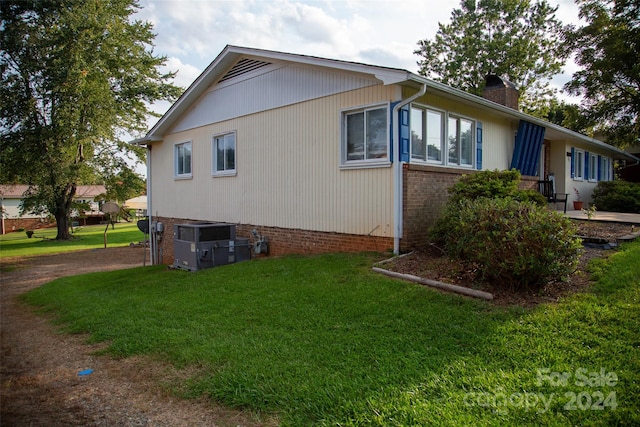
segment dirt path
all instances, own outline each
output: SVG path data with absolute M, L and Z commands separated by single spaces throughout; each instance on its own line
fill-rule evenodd
M 262 425 L 248 414 L 214 406 L 204 399 L 196 401 L 185 401 L 170 395 L 160 384 L 180 374 L 167 365 L 145 358 L 130 358 L 119 360 L 93 354 L 101 347 L 85 344 L 83 337 L 59 335 L 49 321 L 37 315 L 16 299 L 18 295 L 59 277 L 98 271 L 104 271 L 142 266 L 144 252 L 141 246 L 103 249 L 20 259 L 0 259 L 0 266 L 18 265 L 14 271 L 0 273 L 0 325 L 1 329 L 0 384 L 0 425 L 5 426 L 255 426 Z M 91 375 L 79 376 L 79 371 L 93 369 Z

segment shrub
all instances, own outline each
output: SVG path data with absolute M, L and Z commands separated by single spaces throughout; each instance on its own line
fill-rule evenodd
M 432 231 L 432 236 L 437 244 L 441 246 L 449 256 L 474 264 L 481 279 L 512 287 L 521 286 L 528 288 L 539 288 L 550 281 L 562 281 L 574 271 L 577 265 L 581 243 L 576 229 L 568 219 L 553 211 L 543 208 L 531 202 L 520 202 L 511 198 L 493 199 L 484 197 L 476 200 L 462 200 L 448 206 L 446 212 Z
M 448 190 L 451 195 L 450 200 L 453 204 L 461 200 L 474 200 L 485 197 L 492 198 L 501 198 L 513 196 L 518 191 L 518 185 L 522 176 L 516 169 L 508 171 L 482 171 L 472 174 L 464 175 L 452 186 Z
M 597 206 L 598 210 L 605 211 L 633 213 L 640 213 L 640 184 L 619 180 L 614 181 L 600 181 L 592 194 L 593 204 Z

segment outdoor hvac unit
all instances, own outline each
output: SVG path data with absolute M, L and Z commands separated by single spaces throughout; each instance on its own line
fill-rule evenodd
M 194 271 L 206 268 L 233 263 L 250 259 L 250 248 L 249 239 L 236 238 L 236 229 L 234 224 L 220 223 L 195 223 L 191 224 L 174 224 L 174 267 Z

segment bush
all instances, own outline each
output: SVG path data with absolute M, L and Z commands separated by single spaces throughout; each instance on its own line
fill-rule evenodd
M 519 184 L 521 179 L 521 175 L 519 171 L 513 169 L 509 171 L 483 171 L 468 175 L 464 175 L 452 186 L 448 190 L 451 195 L 450 200 L 451 203 L 456 203 L 462 200 L 475 200 L 481 198 L 505 198 L 509 197 L 521 201 L 531 201 L 541 206 L 546 206 L 547 202 L 545 198 L 538 191 L 532 190 L 519 190 Z
M 474 264 L 481 279 L 515 287 L 538 288 L 551 281 L 562 281 L 576 269 L 582 241 L 577 236 L 577 230 L 568 219 L 553 211 L 543 208 L 531 202 L 520 202 L 511 198 L 493 199 L 484 197 L 476 200 L 463 200 L 448 205 L 446 212 L 432 231 L 433 240 L 442 247 L 449 256 Z
M 603 181 L 599 182 L 592 195 L 593 203 L 601 211 L 621 212 L 632 213 L 640 213 L 640 184 L 619 180 L 614 181 Z
M 510 197 L 519 191 L 518 186 L 522 175 L 514 169 L 509 171 L 481 171 L 477 173 L 462 176 L 448 191 L 451 195 L 450 200 L 453 204 L 463 200 L 474 200 L 485 197 L 492 198 L 499 198 Z

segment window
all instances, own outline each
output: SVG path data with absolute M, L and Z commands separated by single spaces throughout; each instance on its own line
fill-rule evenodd
M 589 156 L 589 169 L 588 167 L 589 174 L 588 179 L 591 181 L 596 181 L 597 179 L 598 164 L 597 159 L 597 155 L 591 154 Z
M 599 180 L 604 181 L 609 181 L 610 179 L 610 159 L 605 157 L 601 157 L 600 160 L 600 167 Z
M 574 161 L 574 179 L 579 180 L 583 180 L 584 178 L 583 171 L 584 173 L 584 152 L 579 150 L 575 150 L 574 155 L 575 156 Z
M 388 143 L 389 139 L 388 132 L 388 111 L 386 106 L 382 107 L 373 107 L 350 111 L 343 114 L 343 163 L 358 162 L 381 162 L 388 163 Z
M 185 143 L 176 144 L 174 147 L 174 173 L 175 177 L 180 178 L 186 178 L 191 177 L 192 171 L 192 146 L 191 142 L 183 142 Z
M 413 159 L 438 163 L 443 163 L 442 153 L 443 133 L 443 119 L 444 115 L 442 112 L 416 107 L 411 107 L 411 155 Z
M 450 116 L 448 122 L 448 162 L 450 165 L 471 166 L 473 163 L 473 133 L 474 125 L 472 121 L 466 119 L 453 117 Z
M 234 132 L 215 136 L 214 135 L 212 143 L 212 175 L 234 175 L 236 172 L 236 158 L 235 154 L 236 150 L 236 134 Z

